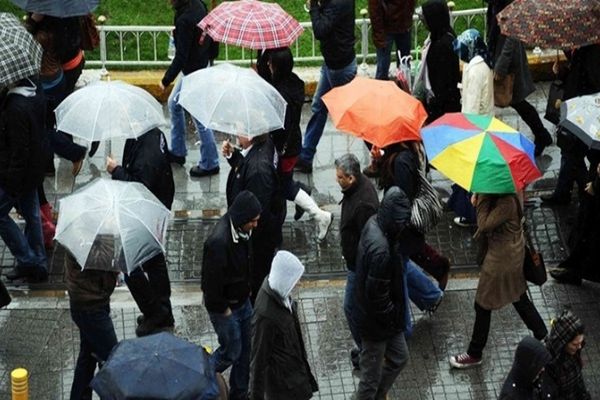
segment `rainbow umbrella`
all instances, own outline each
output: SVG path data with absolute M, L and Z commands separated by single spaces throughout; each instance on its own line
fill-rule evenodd
M 422 137 L 428 158 L 434 167 L 453 181 L 467 190 L 478 193 L 514 193 L 524 188 L 527 184 L 541 176 L 534 159 L 534 144 L 519 132 L 492 116 L 456 113 L 448 113 L 421 130 Z

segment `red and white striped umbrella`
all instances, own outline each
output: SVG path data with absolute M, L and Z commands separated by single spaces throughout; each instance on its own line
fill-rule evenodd
M 204 18 L 200 22 L 198 26 L 215 41 L 252 49 L 259 50 L 288 47 L 299 37 L 303 30 L 299 22 L 286 12 L 276 3 L 268 3 L 255 0 L 240 0 L 238 1 L 225 1 L 215 8 Z

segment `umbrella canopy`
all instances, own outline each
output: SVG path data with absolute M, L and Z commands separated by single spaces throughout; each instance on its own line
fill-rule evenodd
M 162 108 L 156 99 L 143 89 L 120 81 L 107 82 L 103 81 L 98 81 L 74 92 L 65 99 L 56 109 L 57 129 L 89 141 L 99 141 L 118 137 L 131 138 L 136 138 L 152 129 L 166 124 Z
M 574 48 L 600 42 L 600 0 L 515 0 L 498 14 L 497 18 L 502 33 L 508 36 L 516 37 L 522 41 L 531 45 L 535 45 L 545 48 Z
M 224 43 L 257 50 L 288 47 L 298 38 L 303 31 L 302 27 L 292 16 L 287 13 L 276 3 L 267 3 L 255 0 L 242 0 L 238 1 L 225 1 L 215 8 L 204 18 L 200 22 L 198 26 L 216 41 Z
M 0 87 L 5 86 L 19 81 L 22 79 L 39 73 L 40 69 L 43 50 L 39 44 L 14 15 L 7 13 L 0 13 Z
M 178 101 L 189 113 L 207 127 L 218 131 L 243 136 L 252 137 L 267 133 L 280 128 L 284 126 L 286 108 L 287 103 L 277 90 L 263 79 L 253 69 L 243 68 L 224 63 L 210 68 L 201 69 L 184 77 Z
M 523 135 L 501 121 L 490 116 L 456 113 L 449 113 L 436 120 L 421 131 L 427 155 L 431 165 L 450 179 L 468 191 L 494 194 L 515 193 L 541 175 L 535 164 L 533 143 Z
M 135 182 L 125 182 L 102 179 L 98 179 L 59 201 L 60 213 L 56 228 L 55 239 L 69 250 L 80 265 L 85 267 L 92 246 L 98 235 L 111 235 L 120 241 L 128 271 L 132 271 L 138 266 L 159 253 L 163 252 L 170 212 L 143 184 Z
M 87 15 L 96 9 L 100 2 L 100 0 L 11 0 L 12 3 L 26 11 L 40 14 L 62 18 Z
M 176 337 L 169 333 L 164 332 L 139 338 L 123 340 L 114 348 L 106 363 L 92 381 L 91 386 L 103 400 L 154 399 L 176 400 L 199 399 L 208 394 L 218 394 L 214 370 L 210 365 L 207 354 L 201 347 Z
M 574 134 L 579 138 L 587 145 L 591 148 L 600 150 L 600 93 L 572 98 L 561 104 L 561 120 L 560 125 L 564 126 L 568 131 Z
M 410 140 L 421 140 L 420 128 L 428 116 L 421 102 L 400 89 L 392 82 L 359 77 L 355 77 L 350 83 L 332 89 L 322 97 L 336 128 L 357 136 L 381 148 L 393 143 Z

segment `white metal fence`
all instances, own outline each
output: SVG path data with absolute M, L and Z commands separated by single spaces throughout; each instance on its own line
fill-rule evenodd
M 100 40 L 100 48 L 86 55 L 86 64 L 92 66 L 99 66 L 105 68 L 116 66 L 135 66 L 140 67 L 167 66 L 171 63 L 167 56 L 167 49 L 172 26 L 119 26 L 107 25 L 99 26 Z M 293 51 L 296 62 L 321 61 L 322 57 L 315 39 L 310 22 L 302 22 L 305 31 L 292 46 Z M 366 16 L 356 20 L 357 41 L 356 46 L 358 61 L 364 63 L 376 56 L 370 37 L 370 21 Z M 474 27 L 485 32 L 485 8 L 452 12 L 452 21 L 457 32 Z M 250 62 L 257 52 L 222 44 L 220 55 L 218 61 L 224 61 L 241 64 Z M 413 45 L 413 51 L 417 50 L 426 35 L 424 26 L 418 16 L 414 14 L 412 31 Z

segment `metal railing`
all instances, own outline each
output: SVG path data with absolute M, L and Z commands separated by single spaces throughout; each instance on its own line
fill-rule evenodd
M 172 26 L 133 26 L 99 25 L 100 47 L 94 51 L 86 54 L 86 65 L 105 68 L 117 66 L 158 67 L 165 67 L 169 65 L 170 61 L 167 56 L 167 49 Z M 292 46 L 295 61 L 299 63 L 323 60 L 313 33 L 311 22 L 300 22 L 305 31 Z M 365 13 L 362 18 L 355 20 L 357 37 L 356 50 L 360 61 L 365 65 L 369 59 L 375 59 L 375 50 L 370 37 L 371 24 Z M 482 31 L 486 30 L 485 19 L 486 8 L 452 11 L 452 22 L 458 32 L 473 27 Z M 220 55 L 217 62 L 229 62 L 237 64 L 248 64 L 257 52 L 222 44 Z M 425 28 L 420 18 L 414 14 L 412 31 L 413 45 L 413 53 L 417 54 L 419 45 L 426 36 Z

